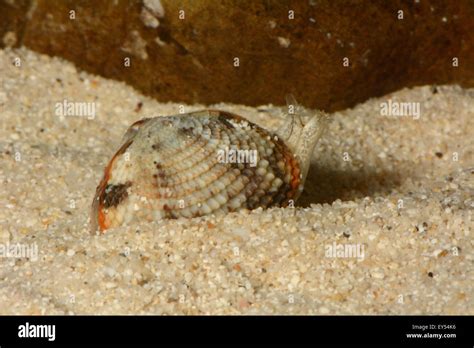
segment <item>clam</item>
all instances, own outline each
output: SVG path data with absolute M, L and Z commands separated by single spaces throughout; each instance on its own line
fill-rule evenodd
M 246 209 L 266 208 L 274 206 L 285 207 L 294 203 L 301 194 L 308 171 L 312 153 L 324 127 L 326 115 L 318 110 L 304 122 L 300 116 L 290 115 L 276 132 L 271 132 L 235 114 L 217 110 L 205 110 L 184 114 L 144 119 L 132 124 L 124 136 L 121 146 L 106 166 L 103 177 L 96 190 L 92 205 L 91 228 L 94 233 L 125 224 L 171 218 L 190 218 L 211 214 L 226 213 Z

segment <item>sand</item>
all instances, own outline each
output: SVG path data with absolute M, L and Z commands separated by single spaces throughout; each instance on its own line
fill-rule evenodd
M 451 86 L 428 86 L 405 89 L 331 115 L 332 121 L 315 151 L 304 195 L 295 208 L 278 208 L 191 219 L 167 220 L 113 229 L 101 236 L 91 236 L 88 224 L 90 205 L 104 167 L 118 145 L 127 126 L 140 118 L 178 113 L 180 104 L 162 104 L 144 96 L 125 84 L 80 72 L 70 63 L 22 49 L 0 51 L 0 181 L 0 314 L 299 314 L 474 314 L 473 230 L 474 186 L 474 90 Z M 275 129 L 282 121 L 280 109 L 270 105 L 254 108 L 238 105 L 219 104 L 212 107 L 238 113 L 267 128 Z M 58 102 L 95 102 L 96 117 L 58 116 Z M 420 102 L 420 116 L 386 116 L 381 114 L 381 103 L 392 102 Z M 202 105 L 182 105 L 186 112 L 207 107 Z M 21 58 L 21 67 L 12 64 L 17 57 Z M 15 254 L 15 248 L 23 248 L 24 255 Z

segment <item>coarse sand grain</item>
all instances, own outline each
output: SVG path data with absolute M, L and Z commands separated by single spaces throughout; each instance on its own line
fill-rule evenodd
M 89 234 L 90 205 L 104 168 L 118 146 L 126 128 L 139 118 L 177 114 L 181 105 L 159 102 L 144 96 L 125 84 L 80 72 L 71 63 L 22 49 L 0 51 L 0 181 L 0 314 L 376 314 L 474 314 L 473 229 L 474 189 L 474 90 L 451 86 L 427 86 L 401 90 L 331 115 L 332 121 L 315 150 L 304 194 L 295 208 L 277 208 L 190 219 L 166 220 L 112 229 L 100 237 Z M 270 105 L 255 108 L 237 105 L 219 104 L 212 107 L 240 114 L 268 129 L 275 130 L 282 122 L 281 109 Z M 382 115 L 381 106 L 389 103 L 419 103 L 420 114 L 409 116 Z M 84 116 L 61 115 L 61 104 L 92 103 L 95 113 Z M 186 112 L 206 108 L 202 105 L 183 105 Z

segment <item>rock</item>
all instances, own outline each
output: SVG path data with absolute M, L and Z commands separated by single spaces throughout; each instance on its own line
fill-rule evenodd
M 350 107 L 371 97 L 383 95 L 405 86 L 456 83 L 466 86 L 474 86 L 474 23 L 470 15 L 472 9 L 469 1 L 449 2 L 439 0 L 403 3 L 368 2 L 363 6 L 349 6 L 342 2 L 294 2 L 289 8 L 287 3 L 244 0 L 229 4 L 207 1 L 177 2 L 172 0 L 120 1 L 64 1 L 32 0 L 10 1 L 0 0 L 0 38 L 8 39 L 0 45 L 24 45 L 39 52 L 66 58 L 88 72 L 124 81 L 143 92 L 160 100 L 207 104 L 225 102 L 250 105 L 285 104 L 285 95 L 291 92 L 302 105 L 332 111 Z M 76 12 L 73 20 L 69 14 L 71 9 Z M 399 11 L 403 11 L 403 19 L 399 19 Z M 234 66 L 236 57 L 240 65 Z

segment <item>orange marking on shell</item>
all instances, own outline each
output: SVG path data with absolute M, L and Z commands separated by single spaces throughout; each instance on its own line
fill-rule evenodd
M 133 123 L 129 128 L 138 128 L 142 126 L 143 124 L 149 120 L 149 118 L 143 118 L 145 119 L 141 119 Z
M 112 166 L 119 155 L 123 154 L 127 149 L 133 142 L 133 140 L 129 140 L 121 146 L 121 147 L 115 154 L 109 162 L 104 170 L 104 175 L 99 185 L 96 190 L 96 194 L 95 199 L 98 199 L 97 216 L 97 221 L 99 229 L 102 232 L 109 227 L 106 221 L 106 217 L 103 208 L 103 196 L 106 187 L 111 175 Z
M 291 199 L 295 197 L 298 191 L 299 186 L 301 182 L 300 175 L 300 166 L 298 160 L 296 159 L 291 151 L 283 141 L 278 137 L 277 139 L 273 139 L 279 150 L 283 154 L 285 163 L 289 163 L 291 170 L 291 175 L 292 177 L 290 183 L 291 190 L 287 194 L 287 199 Z
M 297 190 L 300 184 L 300 170 L 298 162 L 297 162 L 293 156 L 291 157 L 293 158 L 289 159 L 291 164 L 292 170 L 292 175 L 291 186 L 293 190 Z
M 288 199 L 294 198 L 297 192 L 300 183 L 300 179 L 299 175 L 300 171 L 299 168 L 299 164 L 298 162 L 290 152 L 283 152 L 285 158 L 285 162 L 290 164 L 292 177 L 290 183 L 291 190 L 287 194 Z

